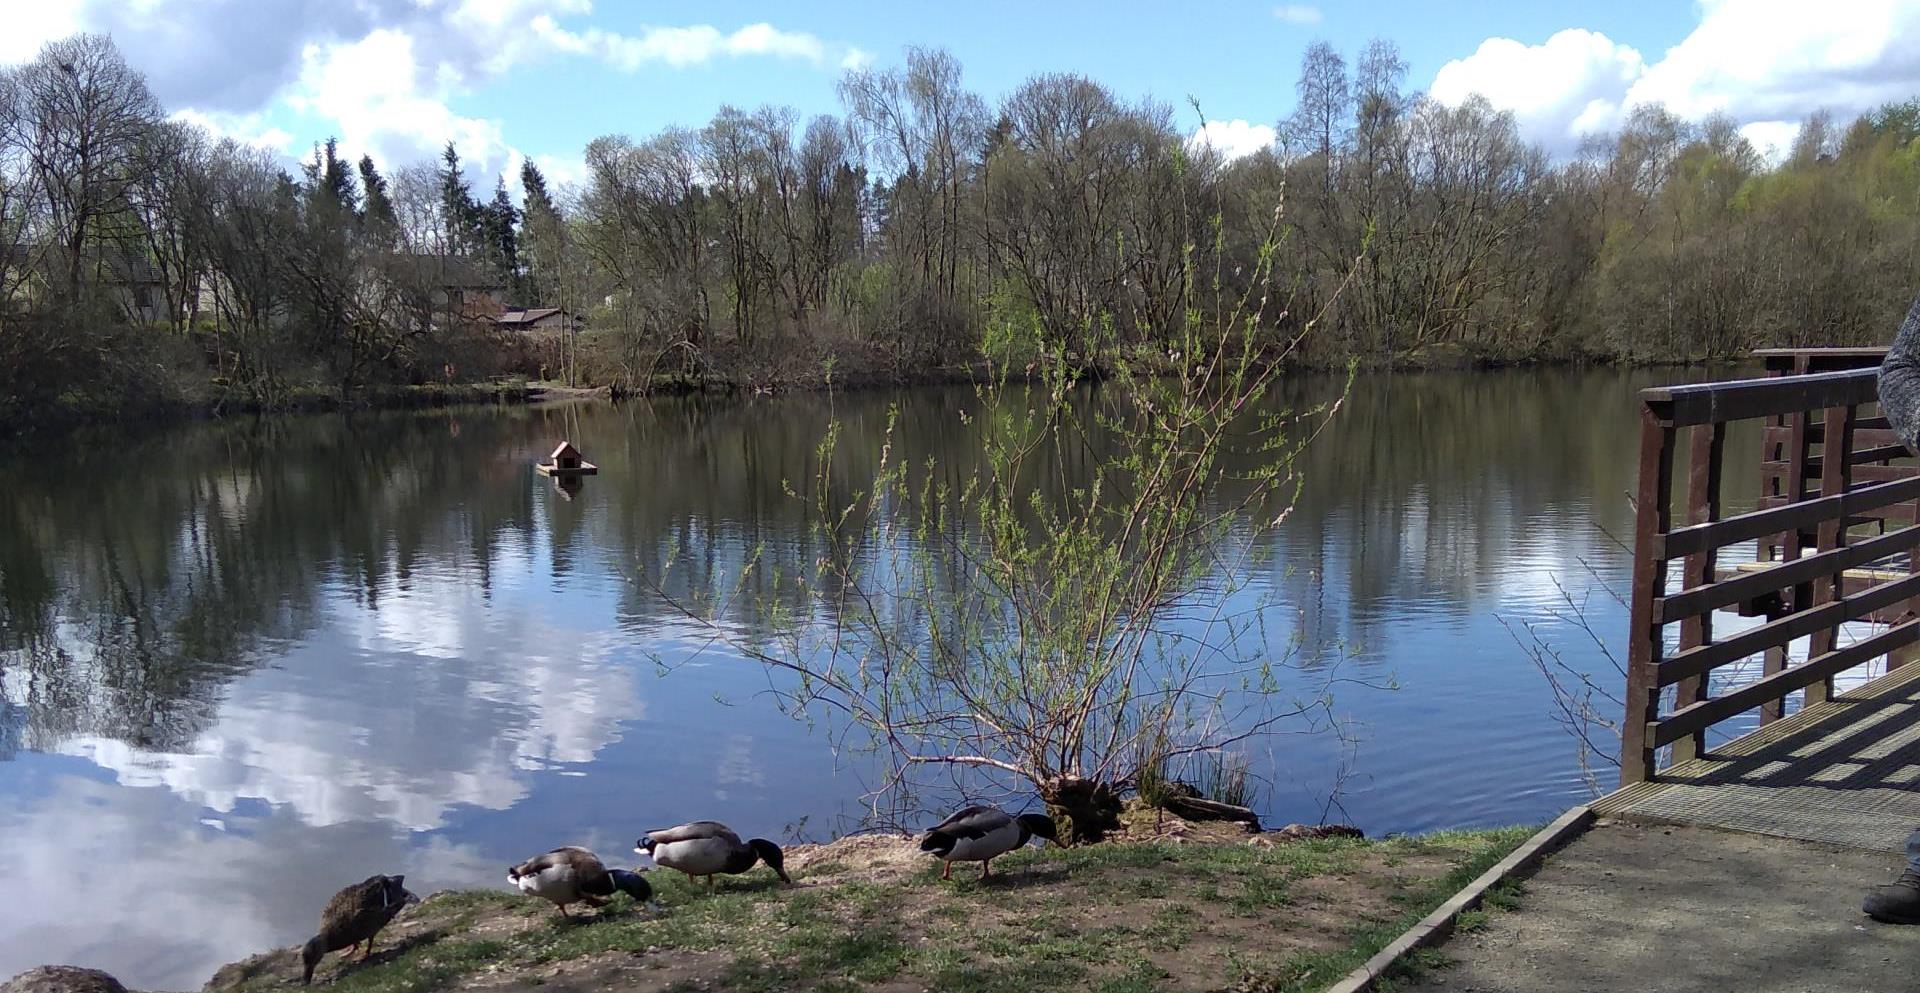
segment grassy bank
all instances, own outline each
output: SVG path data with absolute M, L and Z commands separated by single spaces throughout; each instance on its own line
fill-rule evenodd
M 936 990 L 970 993 L 1035 989 L 1308 991 L 1328 986 L 1526 838 L 1526 829 L 1383 840 L 1124 842 L 1073 849 L 1028 850 L 996 862 L 996 878 L 981 883 L 968 866 L 950 883 L 906 839 L 867 836 L 792 851 L 789 861 L 797 886 L 780 886 L 765 871 L 722 882 L 711 895 L 671 872 L 650 873 L 662 910 L 653 912 L 621 896 L 604 909 L 563 921 L 551 906 L 505 891 L 451 891 L 435 894 L 396 921 L 366 964 L 329 957 L 315 978 L 342 991 L 422 993 L 435 990 Z M 282 950 L 226 967 L 206 988 L 220 993 L 278 990 L 299 976 L 296 951 Z

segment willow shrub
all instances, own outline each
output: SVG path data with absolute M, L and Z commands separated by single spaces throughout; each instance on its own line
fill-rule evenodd
M 1304 410 L 1277 409 L 1268 395 L 1280 368 L 1317 320 L 1283 320 L 1270 299 L 1279 211 L 1259 256 L 1260 277 L 1213 322 L 1191 313 L 1164 355 L 1145 362 L 1117 351 L 1101 383 L 1087 386 L 1078 362 L 1038 330 L 999 333 L 991 351 L 1023 360 L 994 363 L 971 410 L 955 411 L 953 429 L 978 435 L 979 457 L 964 465 L 909 460 L 900 453 L 893 416 L 880 454 L 844 452 L 834 427 L 816 449 L 811 479 L 788 483 L 787 492 L 809 508 L 816 554 L 800 569 L 752 552 L 733 580 L 694 594 L 668 593 L 675 556 L 650 586 L 715 640 L 768 667 L 781 709 L 806 719 L 829 718 L 883 756 L 886 775 L 871 798 L 958 783 L 965 793 L 1036 790 L 1069 838 L 1094 841 L 1116 825 L 1121 797 L 1173 761 L 1229 749 L 1279 730 L 1318 723 L 1329 702 L 1323 687 L 1301 699 L 1276 673 L 1294 654 L 1269 639 L 1262 622 L 1272 606 L 1251 582 L 1302 487 L 1300 454 L 1337 410 L 1345 393 Z M 858 459 L 871 471 L 870 483 L 847 486 L 845 465 Z

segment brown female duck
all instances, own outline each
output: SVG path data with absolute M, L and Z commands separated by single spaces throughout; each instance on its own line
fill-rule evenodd
M 311 983 L 315 968 L 325 954 L 344 948 L 350 951 L 365 942 L 360 957 L 363 961 L 370 953 L 375 936 L 404 906 L 418 901 L 418 897 L 405 889 L 401 875 L 375 875 L 362 882 L 342 889 L 329 901 L 323 913 L 318 933 L 303 948 L 303 985 Z

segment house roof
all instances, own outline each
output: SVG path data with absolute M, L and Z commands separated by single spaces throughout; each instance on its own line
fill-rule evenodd
M 494 319 L 501 325 L 511 325 L 532 324 L 551 316 L 564 313 L 561 308 L 529 308 L 525 309 L 508 309 Z

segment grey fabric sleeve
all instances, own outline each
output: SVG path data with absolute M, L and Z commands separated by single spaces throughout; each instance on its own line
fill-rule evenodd
M 1920 453 L 1920 298 L 1917 297 L 1902 324 L 1879 373 L 1879 394 L 1882 411 L 1900 440 L 1911 450 Z

